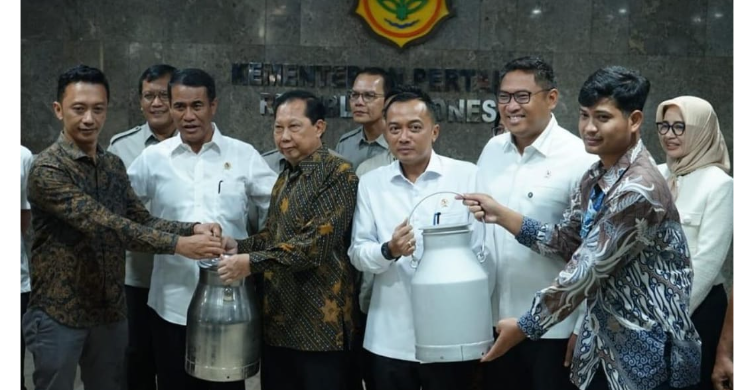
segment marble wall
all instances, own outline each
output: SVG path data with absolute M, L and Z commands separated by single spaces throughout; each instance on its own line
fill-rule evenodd
M 733 56 L 733 5 L 731 0 L 537 0 L 532 2 L 499 0 L 453 0 L 456 16 L 446 21 L 441 28 L 428 42 L 402 51 L 374 39 L 351 11 L 355 0 L 226 0 L 204 1 L 23 0 L 22 6 L 22 142 L 36 153 L 54 141 L 60 128 L 52 110 L 58 74 L 79 62 L 102 68 L 111 80 L 111 103 L 101 142 L 106 145 L 112 135 L 142 122 L 137 95 L 137 79 L 145 67 L 162 61 L 178 67 L 201 67 L 216 77 L 219 101 L 216 121 L 223 132 L 253 143 L 260 151 L 272 148 L 271 117 L 259 115 L 260 94 L 282 92 L 285 87 L 254 87 L 232 84 L 231 73 L 233 63 L 259 62 L 285 64 L 334 65 L 497 70 L 511 58 L 529 54 L 541 55 L 552 63 L 558 75 L 561 100 L 555 112 L 562 126 L 577 131 L 577 90 L 588 75 L 599 67 L 616 64 L 638 69 L 652 81 L 652 91 L 647 104 L 644 139 L 658 161 L 664 160 L 652 124 L 656 105 L 664 99 L 688 93 L 705 98 L 714 104 L 731 151 L 733 142 Z M 436 147 L 439 152 L 475 162 L 488 137 L 490 125 L 483 123 L 445 123 Z M 354 127 L 349 118 L 331 118 L 325 140 L 331 146 L 342 133 Z M 433 97 L 447 99 L 490 99 L 492 95 L 468 92 L 433 93 Z M 327 87 L 314 89 L 320 95 L 341 95 L 346 90 Z

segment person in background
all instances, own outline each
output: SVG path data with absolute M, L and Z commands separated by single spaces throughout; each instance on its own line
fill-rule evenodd
M 703 99 L 691 96 L 681 96 L 663 102 L 657 107 L 656 122 L 660 143 L 666 154 L 666 163 L 658 166 L 669 185 L 669 189 L 679 212 L 682 228 L 687 238 L 694 275 L 690 303 L 691 318 L 702 340 L 701 355 L 701 381 L 695 390 L 712 390 L 711 377 L 722 328 L 722 320 L 727 308 L 727 299 L 722 271 L 733 238 L 733 179 L 728 174 L 730 167 L 728 150 L 719 126 L 718 118 L 711 104 Z
M 27 198 L 27 186 L 28 174 L 33 161 L 33 156 L 30 150 L 21 145 L 21 149 L 20 153 L 21 157 L 21 250 L 21 319 L 25 313 L 28 305 L 31 288 L 29 273 L 28 254 L 24 235 L 29 231 L 31 221 L 31 216 L 30 205 Z M 24 368 L 26 344 L 24 339 L 23 332 L 21 332 L 21 389 L 25 390 L 25 379 Z
M 359 127 L 341 136 L 335 148 L 336 152 L 352 163 L 353 169 L 357 169 L 362 162 L 377 155 L 388 152 L 388 146 L 383 136 L 385 125 L 383 114 L 385 99 L 393 87 L 393 83 L 389 75 L 384 69 L 374 67 L 361 70 L 356 76 L 349 95 L 349 104 L 354 122 L 359 124 Z
M 127 306 L 128 330 L 128 342 L 125 363 L 127 390 L 156 390 L 156 366 L 150 327 L 150 311 L 147 304 L 153 264 L 153 255 L 148 253 L 126 251 L 125 291 Z M 159 64 L 148 67 L 141 75 L 138 82 L 139 101 L 141 112 L 145 118 L 146 122 L 131 129 L 113 136 L 108 147 L 108 151 L 120 157 L 127 169 L 145 148 L 159 143 L 177 133 L 169 111 L 168 82 L 175 68 L 166 64 Z

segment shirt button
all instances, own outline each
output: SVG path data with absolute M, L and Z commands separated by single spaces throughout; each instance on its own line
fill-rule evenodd
M 533 193 L 531 192 L 530 192 L 527 194 L 528 198 L 532 198 L 533 197 Z

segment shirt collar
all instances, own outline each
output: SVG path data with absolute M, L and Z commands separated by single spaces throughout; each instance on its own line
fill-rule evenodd
M 429 173 L 433 174 L 437 176 L 442 176 L 444 173 L 444 165 L 442 160 L 442 156 L 436 153 L 433 148 L 431 152 L 430 160 L 424 172 L 419 176 L 421 177 Z M 398 159 L 394 158 L 394 161 L 390 164 L 391 174 L 391 180 L 397 177 L 401 177 L 407 180 L 403 174 L 400 163 Z
M 601 161 L 592 166 L 589 172 L 590 177 L 597 178 L 596 182 L 606 195 L 611 189 L 625 173 L 640 155 L 645 152 L 647 153 L 642 141 L 639 139 L 636 144 L 623 154 L 615 164 L 607 170 L 605 170 Z
M 315 151 L 300 162 L 296 167 L 291 165 L 286 159 L 283 160 L 284 170 L 289 169 L 291 174 L 297 171 L 299 171 L 305 175 L 309 175 L 311 173 L 320 165 L 326 160 L 330 153 L 324 142 L 322 146 Z
M 211 140 L 202 145 L 201 151 L 210 149 L 215 148 L 220 155 L 221 151 L 225 148 L 226 144 L 225 137 L 221 133 L 217 125 L 212 122 L 213 132 Z M 180 150 L 190 151 L 192 152 L 191 148 L 179 137 L 179 142 L 176 143 L 173 153 Z
M 77 144 L 72 140 L 66 137 L 64 131 L 61 131 L 57 141 L 64 153 L 68 155 L 71 159 L 76 160 L 87 158 L 92 158 L 79 148 Z M 97 157 L 106 154 L 104 150 L 97 141 L 96 148 L 96 153 Z
M 374 141 L 367 141 L 365 134 L 364 127 L 360 126 L 358 130 L 359 130 L 357 137 L 359 138 L 358 144 L 370 144 L 373 142 L 375 142 L 381 146 L 386 149 L 388 149 L 388 145 L 384 138 L 383 134 L 379 135 Z
M 143 126 L 147 131 L 143 133 L 146 135 L 144 141 L 143 139 L 144 145 L 144 146 L 148 146 L 154 144 L 159 143 L 160 141 L 148 124 L 148 122 L 146 122 Z M 175 128 L 170 136 L 165 139 L 167 139 L 173 137 L 179 133 Z
M 545 128 L 535 140 L 532 144 L 525 148 L 524 152 L 530 150 L 534 150 L 538 152 L 543 156 L 548 156 L 554 143 L 552 132 L 557 131 L 558 124 L 553 113 L 552 112 L 550 120 Z M 512 134 L 509 134 L 510 142 L 506 143 L 505 148 L 508 149 L 518 150 L 515 144 L 514 138 Z

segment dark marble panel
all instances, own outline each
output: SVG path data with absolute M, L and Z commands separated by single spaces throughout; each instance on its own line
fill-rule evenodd
M 300 11 L 300 44 L 304 46 L 311 46 L 320 47 L 324 46 L 333 47 L 358 47 L 367 46 L 372 47 L 381 44 L 375 41 L 357 15 L 352 14 L 352 9 L 355 2 L 347 0 L 332 0 L 323 2 L 318 0 L 301 0 Z
M 686 56 L 684 55 L 703 56 L 706 50 L 706 34 L 707 0 L 684 1 L 678 0 L 631 0 L 632 8 L 629 45 L 631 54 L 665 55 Z
M 327 46 L 315 47 L 280 45 L 273 45 L 271 46 L 266 46 L 265 59 L 266 62 L 276 63 L 322 65 L 348 65 L 365 66 L 370 64 L 370 55 L 371 49 L 366 47 L 354 47 L 343 49 L 339 47 L 331 47 Z
M 300 0 L 287 0 L 285 1 L 275 1 L 268 4 L 266 10 L 265 33 L 265 45 L 300 45 L 301 15 L 301 7 Z
M 455 16 L 442 21 L 441 23 L 426 42 L 420 45 L 428 49 L 436 49 L 449 50 L 458 48 L 468 50 L 476 50 L 480 49 L 480 12 L 481 0 L 462 0 L 460 1 L 453 1 Z
M 706 56 L 733 56 L 733 0 L 708 0 L 707 27 Z
M 110 140 L 112 136 L 120 132 L 127 130 L 136 124 L 129 124 L 129 115 L 127 109 L 123 108 L 119 108 L 109 107 L 107 113 L 107 118 L 99 136 L 99 142 L 102 147 L 107 148 L 109 145 Z M 142 123 L 142 120 L 137 123 Z
M 257 1 L 190 1 L 168 0 L 166 4 L 167 9 L 178 10 L 169 18 L 165 19 L 167 28 L 166 37 L 167 41 L 178 43 L 206 43 L 262 44 L 265 40 L 265 2 Z
M 164 40 L 167 29 L 167 21 L 174 10 L 168 9 L 166 3 L 143 0 L 134 0 L 115 2 L 93 2 L 86 0 L 79 0 L 79 6 L 86 9 L 84 13 L 85 17 L 82 21 L 82 27 L 88 39 L 101 39 L 109 41 L 128 42 L 136 41 L 143 42 L 156 42 Z M 90 19 L 90 14 L 94 14 L 94 20 Z
M 61 125 L 54 115 L 53 103 L 56 99 L 57 79 L 69 63 L 65 58 L 63 46 L 56 41 L 21 42 L 21 143 L 36 154 L 54 142 L 61 129 Z
M 53 3 L 47 0 L 29 0 L 20 2 L 21 8 L 21 40 L 65 40 L 77 37 L 78 33 L 77 0 L 65 0 Z
M 121 110 L 126 113 L 130 103 L 133 99 L 133 94 L 130 87 L 136 82 L 132 82 L 129 78 L 128 61 L 129 45 L 125 43 L 111 42 L 107 42 L 102 45 L 101 69 L 107 76 L 110 88 L 110 93 L 109 110 Z
M 471 125 L 464 123 L 454 123 L 442 122 L 438 139 L 433 146 L 435 151 L 439 154 L 457 159 L 476 163 L 477 160 L 483 148 L 490 138 L 490 125 L 484 124 Z
M 517 6 L 516 2 L 500 2 L 488 0 L 481 0 L 480 8 L 479 50 L 497 50 L 510 51 L 515 49 L 516 42 L 515 24 L 517 16 Z
M 515 49 L 519 51 L 539 51 L 544 52 L 567 53 L 573 52 L 578 53 L 586 52 L 590 49 L 591 35 L 591 21 L 592 5 L 591 0 L 575 0 L 567 1 L 545 0 L 530 2 L 519 2 L 517 16 L 514 26 L 516 33 L 516 42 Z
M 629 29 L 631 9 L 628 0 L 592 0 L 591 39 L 590 53 L 627 53 L 629 49 L 628 41 L 629 39 Z
M 273 141 L 273 116 L 269 115 L 263 116 L 259 114 L 258 106 L 260 101 L 259 96 L 255 90 L 251 88 L 238 86 L 234 86 L 230 88 L 229 100 L 225 101 L 232 113 L 231 121 L 227 124 L 223 125 L 222 132 L 243 141 L 252 144 L 260 153 L 275 148 Z
M 163 47 L 163 55 L 164 61 L 178 68 L 184 68 L 199 67 L 199 64 L 196 58 L 196 44 L 190 43 L 165 43 Z

